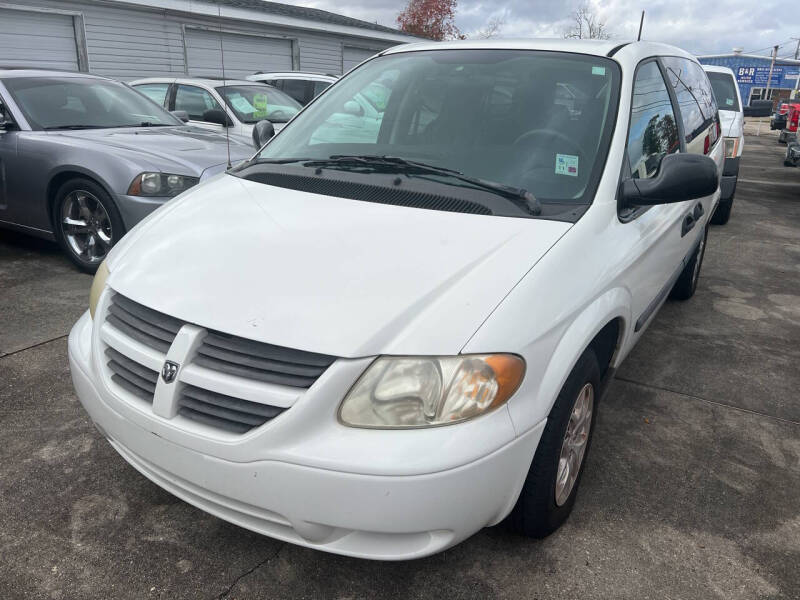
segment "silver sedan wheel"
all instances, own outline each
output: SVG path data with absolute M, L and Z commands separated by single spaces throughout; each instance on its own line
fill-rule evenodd
M 572 491 L 583 461 L 591 428 L 594 397 L 594 389 L 591 383 L 586 383 L 579 392 L 570 417 L 562 444 L 558 465 L 555 490 L 555 501 L 558 506 L 562 506 L 568 499 Z
M 109 215 L 98 198 L 89 192 L 81 190 L 77 190 L 68 194 L 62 205 L 61 218 L 61 229 L 65 240 L 73 253 L 83 261 L 89 264 L 96 264 L 101 262 L 111 248 L 113 236 L 112 227 Z

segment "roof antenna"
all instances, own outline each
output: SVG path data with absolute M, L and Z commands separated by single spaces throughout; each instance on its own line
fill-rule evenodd
M 638 34 L 637 41 L 641 41 L 641 37 L 642 33 L 643 25 L 645 14 L 645 10 L 642 10 L 639 29 Z
M 224 103 L 227 99 L 226 92 L 226 78 L 224 62 L 224 51 L 222 34 L 221 11 L 221 4 L 218 0 L 217 4 L 218 10 L 219 40 L 221 56 L 223 90 L 222 95 Z M 226 121 L 224 125 L 226 141 L 227 159 L 227 169 L 231 169 L 230 144 L 228 120 L 227 109 L 223 106 Z

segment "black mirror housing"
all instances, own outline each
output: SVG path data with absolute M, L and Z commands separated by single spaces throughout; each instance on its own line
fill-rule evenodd
M 209 109 L 204 112 L 202 117 L 203 121 L 220 125 L 224 127 L 228 127 L 232 125 L 232 121 L 224 111 L 220 109 Z
M 655 177 L 643 179 L 630 178 L 621 183 L 620 198 L 623 206 L 644 206 L 674 203 L 709 196 L 716 192 L 719 185 L 719 174 L 717 166 L 713 159 L 699 154 L 677 153 L 664 156 Z
M 256 148 L 259 149 L 275 135 L 274 125 L 268 120 L 259 120 L 254 126 L 252 134 L 253 143 Z

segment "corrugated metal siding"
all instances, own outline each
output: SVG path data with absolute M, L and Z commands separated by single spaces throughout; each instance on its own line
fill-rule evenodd
M 69 70 L 78 70 L 78 57 L 73 16 L 60 14 L 52 14 L 0 8 L 0 65 L 55 68 Z
M 225 71 L 226 77 L 242 79 L 258 71 L 283 71 L 292 69 L 292 40 L 270 38 L 252 35 L 244 35 L 198 29 L 187 28 L 185 32 L 186 46 L 186 53 L 189 75 L 196 76 L 214 76 L 222 71 L 222 60 L 224 51 Z
M 345 73 L 365 60 L 376 54 L 379 50 L 366 49 L 358 47 L 344 46 L 343 48 L 342 63 L 342 71 Z
M 396 43 L 332 34 L 328 34 L 224 18 L 219 20 L 199 15 L 184 15 L 156 9 L 147 9 L 68 0 L 27 0 L 26 4 L 37 7 L 46 7 L 82 13 L 85 27 L 90 72 L 128 80 L 149 76 L 166 76 L 186 73 L 182 27 L 190 26 L 221 27 L 227 31 L 259 34 L 297 40 L 298 55 L 296 69 L 336 74 L 342 73 L 342 45 L 383 49 Z M 266 62 L 263 67 L 252 70 L 275 69 Z M 42 66 L 57 66 L 46 60 Z M 34 32 L 39 24 L 28 29 Z

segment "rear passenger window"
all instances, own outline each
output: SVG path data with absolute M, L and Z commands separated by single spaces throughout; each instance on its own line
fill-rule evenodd
M 169 84 L 167 83 L 151 83 L 149 84 L 144 84 L 133 86 L 136 90 L 142 93 L 158 104 L 164 106 Z
M 666 69 L 668 82 L 674 89 L 682 119 L 687 145 L 705 133 L 706 129 L 713 123 L 717 110 L 712 88 L 704 71 L 699 65 L 685 58 L 667 57 L 662 59 Z
M 652 61 L 639 66 L 634 84 L 631 116 L 628 139 L 628 155 L 632 178 L 645 178 L 654 176 L 664 155 L 678 151 L 680 145 L 676 120 L 667 87 L 657 63 Z
M 222 108 L 209 92 L 201 88 L 187 85 L 178 85 L 174 103 L 174 110 L 182 110 L 187 112 L 191 120 L 203 121 L 203 115 L 207 110 L 216 109 L 222 110 Z

